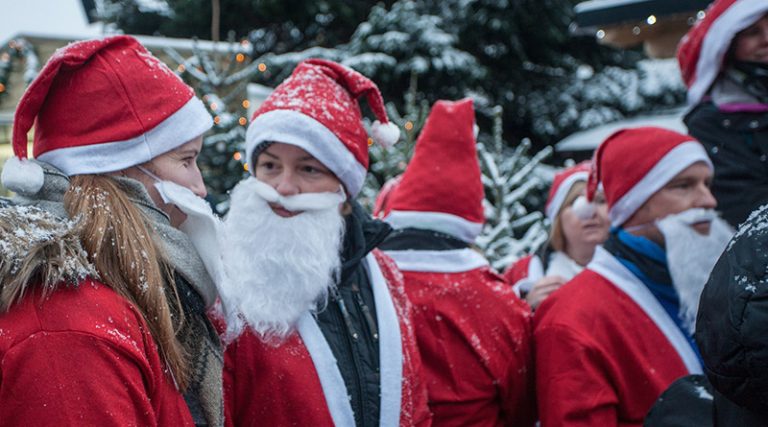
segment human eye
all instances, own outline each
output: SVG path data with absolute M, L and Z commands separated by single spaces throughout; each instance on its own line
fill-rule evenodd
M 257 168 L 264 171 L 272 171 L 276 169 L 277 167 L 276 162 L 273 161 L 268 159 L 264 159 L 266 160 L 261 160 L 257 162 Z

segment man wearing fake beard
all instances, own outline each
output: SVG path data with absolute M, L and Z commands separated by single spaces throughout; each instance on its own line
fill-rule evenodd
M 713 212 L 717 204 L 709 189 L 713 172 L 711 163 L 702 145 L 688 136 L 664 129 L 650 128 L 623 129 L 606 139 L 596 151 L 587 187 L 587 203 L 574 203 L 576 213 L 586 215 L 600 183 L 603 187 L 612 227 L 610 235 L 603 247 L 598 247 L 591 262 L 584 271 L 542 303 L 535 316 L 534 337 L 536 351 L 537 389 L 542 425 L 640 425 L 655 399 L 676 379 L 690 373 L 702 373 L 700 357 L 691 335 L 699 297 L 708 275 L 732 234 L 730 227 Z
M 392 261 L 375 248 L 392 231 L 388 225 L 372 219 L 351 199 L 360 191 L 368 164 L 368 137 L 362 124 L 357 98 L 365 95 L 372 110 L 379 120 L 372 127 L 374 141 L 394 144 L 400 131 L 388 122 L 381 97 L 374 83 L 358 73 L 328 60 L 307 60 L 298 65 L 291 76 L 276 89 L 254 115 L 246 136 L 246 156 L 253 175 L 234 188 L 222 238 L 225 279 L 219 286 L 229 343 L 225 356 L 224 389 L 228 425 L 290 425 L 321 426 L 428 425 L 430 421 L 419 358 L 410 321 L 410 307 L 404 295 L 402 277 Z

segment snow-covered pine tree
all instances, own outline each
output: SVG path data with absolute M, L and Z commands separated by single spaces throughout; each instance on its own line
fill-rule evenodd
M 501 271 L 526 254 L 533 252 L 546 242 L 548 234 L 546 221 L 542 211 L 548 189 L 552 181 L 554 169 L 541 163 L 553 152 L 550 146 L 532 155 L 530 139 L 523 139 L 513 150 L 503 141 L 502 108 L 498 106 L 494 108 L 493 131 L 489 137 L 481 132 L 477 146 L 485 192 L 484 208 L 486 219 L 486 223 L 476 243 L 482 249 L 494 268 Z

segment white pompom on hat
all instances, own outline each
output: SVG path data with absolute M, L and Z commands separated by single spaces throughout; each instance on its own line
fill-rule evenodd
M 36 159 L 54 166 L 68 176 L 114 172 L 146 162 L 201 135 L 213 126 L 212 118 L 193 90 L 165 65 L 152 55 L 133 37 L 121 35 L 102 39 L 77 42 L 60 49 L 52 56 L 21 98 L 15 113 L 12 142 L 15 156 L 3 165 L 2 182 L 8 189 L 24 194 L 35 194 L 43 186 L 43 172 L 41 167 L 27 159 L 27 134 L 34 124 L 33 154 Z
M 551 223 L 554 223 L 555 219 L 562 208 L 568 194 L 576 183 L 583 182 L 587 182 L 591 166 L 591 162 L 585 161 L 565 169 L 555 175 L 549 193 L 547 201 L 545 205 L 545 212 Z M 574 202 L 574 209 L 576 207 Z
M 371 140 L 386 147 L 393 145 L 400 137 L 400 129 L 388 120 L 383 100 L 378 88 L 370 79 L 351 69 L 335 62 L 321 59 L 309 59 L 300 63 L 289 77 L 278 86 L 253 115 L 246 136 L 246 159 L 250 170 L 254 172 L 253 157 L 271 143 L 277 142 L 298 146 L 306 151 L 331 170 L 344 185 L 348 193 L 354 197 L 362 187 L 369 164 L 368 150 L 369 138 L 363 124 L 358 99 L 364 96 L 377 120 L 371 125 Z

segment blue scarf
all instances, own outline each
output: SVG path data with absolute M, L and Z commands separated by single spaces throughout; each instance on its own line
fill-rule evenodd
M 608 240 L 603 247 L 612 254 L 648 288 L 689 342 L 699 361 L 703 363 L 698 347 L 692 336 L 684 326 L 679 315 L 680 310 L 679 297 L 672 284 L 667 264 L 666 253 L 664 249 L 647 238 L 633 235 L 620 228 L 612 228 Z

